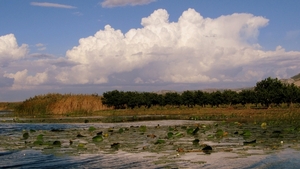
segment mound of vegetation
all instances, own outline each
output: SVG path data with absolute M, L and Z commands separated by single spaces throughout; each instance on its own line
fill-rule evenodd
M 83 113 L 87 114 L 95 111 L 104 109 L 107 107 L 102 105 L 101 97 L 97 95 L 85 95 L 81 94 L 77 95 L 73 94 L 68 94 L 48 93 L 50 94 L 43 95 L 39 95 L 32 98 L 30 98 L 21 103 L 20 105 L 16 107 L 15 112 L 20 115 L 52 115 L 72 113 Z

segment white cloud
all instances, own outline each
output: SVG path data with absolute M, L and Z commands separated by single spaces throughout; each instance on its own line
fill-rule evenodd
M 62 8 L 70 9 L 77 8 L 77 7 L 69 5 L 59 4 L 55 3 L 43 2 L 31 2 L 30 4 L 33 6 L 47 7 Z
M 14 80 L 13 89 L 29 88 L 46 85 L 59 86 L 80 85 L 78 86 L 106 84 L 108 86 L 152 85 L 173 84 L 215 84 L 229 83 L 234 84 L 239 82 L 246 83 L 255 82 L 268 76 L 284 78 L 290 77 L 300 72 L 300 51 L 287 51 L 279 45 L 275 50 L 265 51 L 257 42 L 260 28 L 268 25 L 268 19 L 262 17 L 244 13 L 221 16 L 217 18 L 205 18 L 193 9 L 189 9 L 183 12 L 177 22 L 169 22 L 169 15 L 166 10 L 160 9 L 155 11 L 149 16 L 141 20 L 142 28 L 132 29 L 125 33 L 108 25 L 91 36 L 79 39 L 79 44 L 66 52 L 66 57 L 57 58 L 46 54 L 32 54 L 24 59 L 11 63 L 2 74 L 7 78 Z M 27 51 L 26 46 L 11 45 L 11 49 L 24 52 L 18 55 L 17 59 L 23 57 Z M 15 37 L 10 34 L 11 38 L 16 45 Z
M 199 13 L 192 9 L 185 11 L 177 22 L 168 22 L 169 15 L 166 10 L 161 9 L 154 11 L 148 18 L 143 18 L 141 23 L 144 28 L 138 29 L 132 29 L 124 34 L 119 30 L 115 30 L 111 26 L 107 25 L 104 30 L 100 30 L 93 36 L 83 38 L 79 40 L 79 45 L 66 52 L 67 59 L 82 65 L 81 72 L 97 71 L 96 76 L 107 79 L 102 81 L 106 83 L 109 76 L 116 73 L 131 72 L 137 69 L 143 74 L 136 82 L 145 82 L 149 81 L 183 83 L 214 82 L 221 81 L 220 77 L 223 71 L 215 72 L 215 74 L 209 73 L 215 71 L 215 67 L 225 69 L 229 69 L 249 63 L 253 61 L 267 56 L 265 52 L 259 50 L 258 44 L 249 42 L 254 42 L 259 33 L 258 29 L 267 25 L 269 21 L 262 17 L 254 16 L 250 14 L 234 14 L 220 17 L 215 19 L 207 18 L 203 18 Z M 95 77 L 95 73 L 84 73 L 85 83 L 92 83 Z
M 80 12 L 74 12 L 73 14 L 77 16 L 82 16 L 84 14 Z
M 101 3 L 102 7 L 114 7 L 121 6 L 132 5 L 130 6 L 143 5 L 147 4 L 157 1 L 155 0 L 103 0 L 105 1 Z
M 34 46 L 39 47 L 43 47 L 45 45 L 41 43 L 39 43 Z
M 14 83 L 12 87 L 12 89 L 26 89 L 31 88 L 37 85 L 43 84 L 47 79 L 48 78 L 46 72 L 40 73 L 36 73 L 36 76 L 28 75 L 28 70 L 26 69 L 22 70 L 24 71 L 19 71 L 14 74 L 12 73 L 8 73 L 10 74 L 5 73 L 4 76 L 5 77 L 9 78 L 14 79 Z
M 18 46 L 17 41 L 14 35 L 12 34 L 7 34 L 9 35 L 0 36 L 0 66 L 2 66 L 6 64 L 11 61 L 20 59 L 24 57 L 28 52 L 28 45 L 24 44 L 23 44 L 20 46 Z
M 47 49 L 45 45 L 46 44 L 39 43 L 35 45 L 37 48 L 37 50 L 42 51 Z

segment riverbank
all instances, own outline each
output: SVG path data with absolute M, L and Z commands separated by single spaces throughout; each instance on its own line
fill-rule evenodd
M 284 123 L 297 125 L 300 120 L 300 109 L 296 108 L 274 108 L 266 109 L 244 108 L 234 108 L 230 107 L 216 108 L 208 108 L 196 107 L 192 108 L 182 107 L 170 107 L 166 108 L 157 107 L 148 109 L 144 108 L 115 110 L 103 110 L 91 112 L 87 114 L 83 113 L 73 113 L 56 115 L 48 114 L 29 116 L 21 116 L 13 112 L 5 112 L 3 110 L 0 114 L 1 120 L 0 122 L 37 123 L 78 123 L 101 122 L 123 122 L 138 121 L 161 120 L 202 120 L 222 121 L 233 122 L 256 123 L 268 122 L 270 124 L 284 124 Z

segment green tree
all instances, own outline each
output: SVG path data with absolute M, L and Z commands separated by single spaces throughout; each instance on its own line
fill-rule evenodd
M 181 96 L 176 92 L 170 92 L 166 93 L 164 97 L 165 103 L 167 105 L 176 106 L 180 106 L 181 104 Z
M 270 77 L 269 77 L 257 83 L 256 86 L 254 90 L 256 91 L 258 99 L 261 104 L 267 106 L 265 107 L 270 107 L 271 102 L 272 103 L 276 103 L 274 104 L 278 105 L 283 102 L 284 98 L 284 87 L 283 83 L 276 78 L 274 79 Z
M 195 104 L 199 105 L 200 106 L 205 107 L 205 103 L 207 102 L 207 98 L 205 97 L 205 93 L 200 90 L 196 91 L 194 93 L 194 100 Z
M 295 85 L 292 83 L 293 84 L 288 84 L 284 85 L 284 97 L 285 101 L 288 105 L 289 107 L 293 107 L 293 103 L 296 103 L 300 98 L 300 88 Z
M 223 103 L 228 105 L 229 107 L 233 104 L 237 104 L 238 103 L 238 99 L 239 95 L 238 96 L 237 92 L 230 90 L 225 90 L 225 92 L 224 90 L 222 94 L 223 98 Z
M 103 93 L 102 102 L 103 104 L 108 106 L 109 107 L 114 107 L 114 109 L 122 109 L 126 108 L 127 101 L 125 93 L 122 91 L 115 90 L 111 91 Z
M 190 91 L 185 91 L 181 94 L 182 104 L 189 107 L 194 107 L 196 103 L 195 102 L 195 96 L 194 92 Z
M 222 93 L 220 91 L 217 91 L 210 93 L 210 103 L 212 107 L 214 106 L 219 107 L 223 102 L 224 104 Z
M 239 103 L 241 103 L 244 107 L 247 104 L 256 104 L 257 106 L 258 102 L 258 99 L 256 95 L 256 92 L 253 90 L 242 90 L 242 91 L 238 93 L 239 97 Z

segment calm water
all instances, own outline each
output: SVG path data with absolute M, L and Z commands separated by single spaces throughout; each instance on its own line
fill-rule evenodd
M 239 151 L 218 151 L 224 148 L 238 143 L 236 142 L 221 143 L 225 140 L 220 142 L 206 141 L 217 150 L 210 154 L 205 154 L 201 152 L 180 153 L 166 148 L 161 151 L 132 151 L 134 152 L 120 150 L 111 152 L 103 151 L 89 152 L 91 151 L 79 151 L 74 154 L 66 153 L 61 153 L 61 151 L 69 152 L 69 147 L 65 146 L 48 150 L 43 148 L 26 147 L 18 148 L 17 142 L 15 150 L 7 150 L 5 146 L 0 147 L 0 168 L 273 168 L 277 169 L 286 168 L 300 168 L 300 153 L 298 145 L 294 145 L 295 148 L 286 147 L 281 149 L 266 152 L 258 148 L 253 147 L 244 147 L 232 148 Z M 195 121 L 171 120 L 166 121 L 151 121 L 143 122 L 121 123 L 73 124 L 29 124 L 7 123 L 0 123 L 0 139 L 12 138 L 18 142 L 21 139 L 20 136 L 24 131 L 35 130 L 42 133 L 46 133 L 53 129 L 58 129 L 72 132 L 74 130 L 84 132 L 92 125 L 97 128 L 106 129 L 114 127 L 115 128 L 145 125 L 154 128 L 158 124 L 162 127 L 178 125 L 192 125 L 200 123 Z M 186 140 L 182 139 L 175 144 L 185 144 L 190 145 L 183 142 Z M 212 122 L 200 122 L 203 124 L 208 124 Z M 135 134 L 140 135 L 138 133 L 134 131 Z

